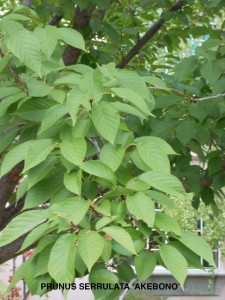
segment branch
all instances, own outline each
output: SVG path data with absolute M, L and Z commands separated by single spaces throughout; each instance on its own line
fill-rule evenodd
M 199 180 L 202 188 L 210 187 L 212 184 L 212 179 L 206 179 L 200 176 Z M 186 192 L 187 193 L 188 193 L 192 192 L 189 187 L 188 183 L 188 179 L 182 179 L 181 182 Z
M 26 94 L 28 94 L 28 90 L 27 89 L 24 85 L 23 83 L 14 71 L 8 64 L 7 67 L 7 68 L 13 77 L 15 81 L 21 88 Z M 4 55 L 1 49 L 0 50 L 0 55 L 3 59 Z
M 10 172 L 3 176 L 0 180 L 0 226 L 1 224 L 3 216 L 4 218 L 5 210 L 6 210 L 5 206 L 13 192 L 20 178 L 20 174 L 22 171 L 25 163 L 21 162 L 15 166 Z
M 153 38 L 155 34 L 159 31 L 165 22 L 165 20 L 161 17 L 157 22 L 153 24 L 153 25 L 145 34 L 140 40 L 139 39 L 135 45 L 122 60 L 118 65 L 117 63 L 117 68 L 124 68 L 138 53 L 141 49 L 149 40 Z M 181 1 L 178 1 L 176 4 L 171 7 L 170 11 L 173 12 L 177 11 L 181 9 L 183 5 Z
M 225 93 L 221 94 L 219 94 L 214 96 L 210 96 L 201 98 L 193 98 L 194 101 L 204 101 L 205 100 L 216 99 L 221 97 L 225 97 Z
M 49 19 L 48 25 L 54 26 L 58 24 L 61 20 L 63 17 L 63 15 L 59 15 L 55 14 L 55 16 L 54 14 L 50 20 Z
M 72 27 L 74 29 L 79 29 L 83 28 L 88 25 L 91 19 L 92 15 L 93 9 L 89 12 L 85 10 L 80 10 L 80 8 L 78 6 L 75 10 L 74 17 L 74 19 Z M 67 66 L 75 64 L 78 60 L 81 53 L 81 50 L 72 46 L 68 45 L 65 50 L 63 54 L 63 60 L 65 65 Z
M 4 215 L 2 217 L 0 225 L 0 231 L 1 231 L 7 226 L 10 221 L 20 213 L 24 205 L 25 199 L 26 198 L 21 198 L 16 205 L 12 205 L 6 208 L 5 209 Z
M 9 260 L 22 254 L 28 250 L 32 249 L 36 247 L 38 243 L 38 241 L 28 247 L 22 251 L 18 252 L 22 245 L 24 241 L 27 236 L 31 231 L 28 232 L 11 243 L 4 246 L 0 247 L 0 265 L 5 262 Z M 47 209 L 46 207 L 38 207 L 34 209 L 36 210 Z M 21 200 L 21 205 L 19 203 L 18 206 L 21 206 L 23 204 L 24 200 Z M 13 217 L 16 215 L 12 216 Z M 31 210 L 33 210 L 32 208 Z M 15 210 L 14 211 L 15 213 Z
M 22 236 L 21 237 L 9 244 L 2 247 L 0 247 L 0 264 L 2 264 L 11 259 L 18 256 L 19 255 L 23 253 L 17 253 L 17 252 L 21 247 L 27 235 L 27 234 Z M 31 248 L 30 246 L 29 249 L 30 249 L 34 247 L 33 244 Z M 28 249 L 25 249 L 23 252 L 27 251 Z

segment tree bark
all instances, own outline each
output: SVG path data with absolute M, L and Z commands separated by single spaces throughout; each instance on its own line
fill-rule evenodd
M 5 209 L 4 216 L 2 218 L 0 225 L 0 231 L 1 231 L 7 226 L 10 221 L 20 213 L 24 205 L 25 198 L 24 200 L 24 198 L 20 200 L 19 200 L 17 204 L 15 205 L 10 206 Z
M 11 243 L 2 247 L 0 247 L 0 264 L 2 264 L 11 259 L 17 256 L 22 253 L 17 253 L 18 251 L 21 247 L 26 237 L 26 235 L 24 235 Z M 24 252 L 29 249 L 27 249 L 22 252 Z
M 21 177 L 20 175 L 23 169 L 25 163 L 21 162 L 15 166 L 10 172 L 3 176 L 0 180 L 0 228 L 3 221 L 6 209 L 5 207 L 17 184 L 18 184 L 19 180 Z
M 83 28 L 88 25 L 91 19 L 92 14 L 93 10 L 92 10 L 89 12 L 85 10 L 80 10 L 79 6 L 78 8 L 77 6 L 75 10 L 73 25 L 72 26 L 73 29 L 79 29 Z M 81 50 L 72 46 L 68 45 L 65 50 L 63 54 L 63 60 L 65 65 L 67 66 L 71 65 L 76 64 L 80 56 L 81 52 Z

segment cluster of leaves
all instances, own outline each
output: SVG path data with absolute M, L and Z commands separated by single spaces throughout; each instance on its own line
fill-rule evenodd
M 224 246 L 223 246 L 225 235 L 225 228 L 224 215 L 225 213 L 224 202 L 216 199 L 217 205 L 221 208 L 217 215 L 214 214 L 212 207 L 208 206 L 201 202 L 198 210 L 194 209 L 191 203 L 191 199 L 194 195 L 189 194 L 184 197 L 178 198 L 174 198 L 173 200 L 176 206 L 176 210 L 172 210 L 167 208 L 163 208 L 166 212 L 178 222 L 183 230 L 188 231 L 197 232 L 200 228 L 200 219 L 203 224 L 203 230 L 202 234 L 206 241 L 215 249 L 219 246 L 223 257 L 224 255 Z M 192 221 L 195 220 L 195 222 Z
M 157 264 L 166 267 L 183 287 L 189 265 L 201 269 L 200 257 L 204 258 L 211 266 L 215 265 L 210 247 L 201 237 L 182 231 L 178 223 L 166 213 L 156 212 L 155 207 L 162 205 L 175 209 L 175 205 L 170 197 L 184 194 L 183 182 L 186 189 L 195 192 L 195 205 L 200 198 L 207 204 L 213 203 L 213 189 L 219 193 L 224 181 L 224 172 L 221 166 L 223 162 L 225 106 L 223 96 L 218 96 L 224 92 L 224 41 L 217 30 L 208 33 L 214 36 L 196 50 L 196 54 L 175 65 L 174 73 L 157 72 L 159 67 L 153 64 L 151 70 L 147 60 L 148 50 L 131 64 L 131 70 L 119 70 L 115 64 L 132 44 L 130 38 L 134 41 L 146 29 L 146 25 L 153 20 L 153 12 L 143 13 L 153 5 L 146 1 L 137 1 L 127 9 L 125 0 L 122 4 L 97 1 L 53 1 L 49 7 L 49 1 L 33 1 L 34 10 L 20 6 L 10 13 L 6 12 L 0 21 L 1 41 L 0 125 L 1 135 L 1 178 L 5 176 L 20 162 L 24 161 L 23 177 L 9 201 L 12 205 L 24 201 L 23 212 L 14 218 L 3 230 L 0 237 L 0 247 L 4 247 L 25 235 L 20 252 L 38 242 L 34 255 L 18 268 L 10 287 L 23 277 L 31 293 L 41 295 L 47 291 L 40 289 L 40 283 L 61 282 L 73 282 L 74 278 L 89 274 L 90 282 L 106 282 L 114 284 L 123 281 L 128 282 L 137 276 L 140 281 L 146 280 L 153 272 Z M 80 5 L 81 9 L 92 9 L 92 5 L 103 10 L 102 20 L 98 15 L 102 10 L 98 11 L 82 34 L 76 30 L 64 26 L 43 25 L 50 16 L 55 13 L 64 15 L 63 25 L 69 21 L 75 4 Z M 67 44 L 84 52 L 78 65 L 65 66 L 62 61 L 62 54 Z M 182 12 L 163 16 L 175 26 L 178 18 L 191 15 L 191 6 L 187 6 Z M 98 291 L 94 292 L 97 298 L 108 295 L 111 299 L 116 298 L 121 291 Z M 197 153 L 204 167 L 190 165 L 192 151 Z M 170 7 L 172 1 L 156 1 L 158 15 L 161 6 Z M 176 57 L 168 56 L 165 62 L 177 62 Z M 124 12 L 133 14 L 133 18 L 124 20 Z M 214 96 L 209 100 L 200 101 L 199 97 Z M 204 5 L 210 7 L 212 1 L 204 1 Z M 168 47 L 176 47 L 165 38 Z M 115 31 L 122 26 L 121 36 Z M 172 25 L 167 34 L 172 37 Z M 161 47 L 156 40 L 153 46 Z M 219 8 L 223 1 L 216 1 Z M 190 5 L 194 1 L 183 1 Z M 146 249 L 147 238 L 150 242 Z M 88 40 L 85 47 L 84 38 Z
M 222 188 L 225 184 L 224 163 L 224 115 L 225 111 L 224 96 L 224 43 L 217 39 L 209 39 L 202 44 L 202 46 L 195 49 L 196 54 L 184 59 L 181 63 L 177 64 L 174 69 L 174 75 L 166 75 L 165 80 L 173 84 L 173 88 L 181 93 L 176 96 L 164 95 L 156 97 L 156 112 L 160 115 L 161 119 L 151 121 L 152 134 L 168 139 L 175 150 L 182 155 L 174 159 L 174 168 L 173 173 L 180 178 L 185 178 L 187 183 L 187 189 L 195 194 L 193 206 L 198 207 L 201 198 L 204 203 L 214 205 L 214 193 L 223 198 Z M 192 153 L 196 153 L 201 164 L 190 165 L 193 158 Z M 195 100 L 190 94 L 200 97 L 203 95 L 208 95 L 209 91 L 211 96 Z M 183 102 L 186 97 L 187 103 Z M 172 130 L 173 134 L 168 135 Z M 175 111 L 175 107 L 180 109 Z

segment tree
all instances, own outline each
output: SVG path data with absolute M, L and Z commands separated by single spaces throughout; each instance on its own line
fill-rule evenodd
M 10 287 L 23 277 L 32 294 L 45 294 L 47 289 L 40 290 L 40 283 L 62 282 L 71 283 L 76 278 L 90 273 L 90 282 L 108 282 L 114 284 L 123 281 L 130 281 L 135 275 L 130 265 L 134 265 L 138 279 L 142 281 L 151 275 L 157 263 L 166 267 L 183 287 L 189 265 L 200 268 L 199 257 L 203 257 L 211 266 L 215 266 L 210 247 L 202 238 L 187 232 L 182 232 L 178 223 L 166 213 L 155 212 L 155 207 L 162 205 L 175 209 L 171 196 L 178 196 L 190 191 L 194 193 L 193 205 L 196 209 L 201 201 L 212 206 L 215 214 L 220 209 L 214 200 L 214 195 L 223 198 L 225 159 L 224 154 L 225 140 L 224 65 L 225 57 L 223 0 L 208 0 L 200 1 L 186 0 L 177 2 L 170 0 L 144 1 L 77 0 L 33 1 L 2 1 L 0 68 L 1 73 L 0 94 L 1 173 L 0 190 L 0 264 L 31 248 L 36 248 L 33 256 L 18 269 Z M 199 44 L 193 53 L 184 56 L 184 49 L 190 45 L 190 38 Z M 103 291 L 95 290 L 96 298 L 101 297 L 103 292 L 113 299 L 122 291 Z M 201 164 L 197 166 L 191 164 L 192 153 L 196 153 Z M 150 241 L 146 250 L 147 237 Z M 153 253 L 152 248 L 160 249 Z M 205 41 L 200 43 L 203 36 Z

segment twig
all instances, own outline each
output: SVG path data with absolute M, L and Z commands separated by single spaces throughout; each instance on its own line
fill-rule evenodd
M 119 300 L 123 300 L 125 296 L 128 292 L 129 290 L 132 286 L 133 284 L 137 279 L 135 278 L 136 279 L 132 279 L 129 283 L 129 289 L 128 288 L 124 289 L 124 290 L 120 297 L 119 296 Z
M 206 100 L 215 99 L 222 97 L 225 97 L 225 93 L 209 96 L 208 97 L 196 98 L 186 94 L 187 93 L 182 92 L 172 88 L 170 88 L 170 92 L 171 91 L 180 95 L 186 98 L 192 102 L 198 102 Z M 151 90 L 161 90 L 161 88 L 154 87 L 150 87 Z
M 195 101 L 204 101 L 205 100 L 216 99 L 221 97 L 225 97 L 225 93 L 221 93 L 223 94 L 218 94 L 214 96 L 210 96 L 201 98 L 194 98 Z
M 97 154 L 99 154 L 101 150 L 97 142 L 93 139 L 89 137 L 87 138 L 88 140 L 93 146 L 95 148 L 97 152 Z
M 21 80 L 14 71 L 8 64 L 7 67 L 7 68 L 9 72 L 10 72 L 13 77 L 15 81 L 21 88 L 26 94 L 28 94 L 28 90 L 27 89 Z M 1 49 L 0 50 L 0 55 L 3 59 L 4 55 Z

